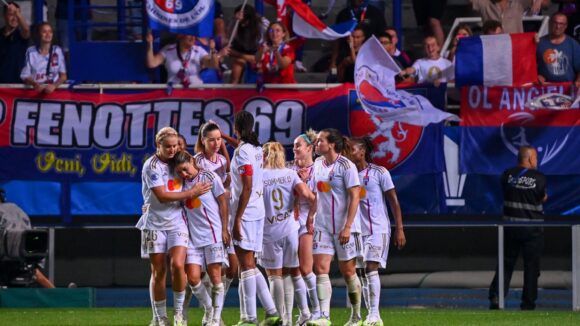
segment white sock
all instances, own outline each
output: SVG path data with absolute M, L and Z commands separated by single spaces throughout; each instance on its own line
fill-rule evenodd
M 190 285 L 193 294 L 196 298 L 201 306 L 206 310 L 210 309 L 212 308 L 210 296 L 202 282 L 199 283 L 193 286 Z
M 280 316 L 277 311 L 276 306 L 271 295 L 266 281 L 263 275 L 259 269 L 255 268 L 254 270 L 256 275 L 256 287 L 257 295 L 265 311 L 267 316 L 277 315 Z
M 183 315 L 183 309 L 185 294 L 185 289 L 184 291 L 177 292 L 179 291 L 173 291 L 174 311 L 174 315 Z
M 185 295 L 183 303 L 183 310 L 182 312 L 184 320 L 188 320 L 188 308 L 189 310 L 191 300 L 193 296 L 192 288 L 188 283 L 185 290 Z
M 296 302 L 300 312 L 301 316 L 309 317 L 311 314 L 308 305 L 306 285 L 302 276 L 292 277 L 293 284 L 296 297 Z
M 238 291 L 240 307 L 240 320 L 243 321 L 247 320 L 247 315 L 246 311 L 244 298 L 245 296 L 243 292 L 243 288 L 241 278 L 241 274 L 240 276 L 238 286 Z
M 205 275 L 204 276 L 201 281 L 204 286 L 205 286 L 207 293 L 211 296 L 213 285 L 211 281 L 207 272 L 203 274 Z
M 154 312 L 155 316 L 157 319 L 167 317 L 166 300 L 162 300 L 160 301 L 154 301 Z
M 213 320 L 215 320 L 219 322 L 221 319 L 221 313 L 223 308 L 224 302 L 224 287 L 223 283 L 218 283 L 220 284 L 213 285 L 212 288 L 212 302 L 214 310 Z
M 348 294 L 351 305 L 352 305 L 351 309 L 351 318 L 356 318 L 360 319 L 361 313 L 360 315 L 361 297 L 361 285 L 358 277 L 356 274 L 346 281 Z
M 310 302 L 311 308 L 311 313 L 315 315 L 321 314 L 320 313 L 320 308 L 318 296 L 317 291 L 317 280 L 316 275 L 312 272 L 307 275 L 303 277 L 304 281 L 306 285 Z
M 326 317 L 330 317 L 330 303 L 332 292 L 332 288 L 329 276 L 328 274 L 321 274 L 317 276 L 317 292 L 320 303 L 321 314 L 322 314 Z
M 369 301 L 370 305 L 369 310 L 369 315 L 374 315 L 379 316 L 379 306 L 381 287 L 380 278 L 377 270 L 366 274 L 368 280 L 369 290 Z
M 226 297 L 233 279 L 229 278 L 225 276 L 223 276 L 222 279 L 224 290 L 224 301 Z
M 256 292 L 257 288 L 256 283 L 256 278 L 255 269 L 245 271 L 241 272 L 240 284 L 243 289 L 243 296 L 240 300 L 244 301 L 245 315 L 245 321 L 252 321 L 257 320 L 256 305 Z
M 270 292 L 275 304 L 275 308 L 283 319 L 284 325 L 287 325 L 285 310 L 285 291 L 283 278 L 280 276 L 269 276 L 268 278 L 270 285 Z
M 367 274 L 363 274 L 359 276 L 362 290 L 362 295 L 364 300 L 365 306 L 369 312 L 370 310 L 369 291 L 369 282 Z
M 292 325 L 292 314 L 294 303 L 294 287 L 293 280 L 291 275 L 286 275 L 283 277 L 284 295 L 285 311 L 285 315 L 284 319 L 288 321 L 288 325 Z

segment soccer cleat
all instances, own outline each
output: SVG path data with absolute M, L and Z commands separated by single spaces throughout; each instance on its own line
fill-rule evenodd
M 153 318 L 150 323 L 149 326 L 170 326 L 170 323 L 167 317 L 160 317 L 158 318 Z
M 257 324 L 257 320 L 252 320 L 248 321 L 246 320 L 242 320 L 237 323 L 237 326 L 256 326 Z
M 350 320 L 346 323 L 345 322 L 344 326 L 362 326 L 362 319 L 359 317 L 355 316 L 351 316 Z
M 331 326 L 332 324 L 329 318 L 325 317 L 326 316 L 321 315 L 321 317 L 317 319 L 308 321 L 306 324 L 308 326 Z
M 312 315 L 308 316 L 309 315 L 303 315 L 301 313 L 298 319 L 295 324 L 295 326 L 304 326 L 308 323 L 307 322 L 311 320 Z
M 186 322 L 184 321 L 183 316 L 182 314 L 175 314 L 174 319 L 174 321 L 173 325 L 176 326 L 187 326 Z
M 378 316 L 367 316 L 366 320 L 361 324 L 364 326 L 384 326 L 384 324 L 380 317 Z
M 266 317 L 260 324 L 260 326 L 280 326 L 284 323 L 283 322 L 282 318 L 276 315 L 271 315 L 273 316 L 266 316 Z

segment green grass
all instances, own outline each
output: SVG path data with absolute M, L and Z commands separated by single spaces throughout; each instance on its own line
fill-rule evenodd
M 544 311 L 524 312 L 512 310 L 502 311 L 448 309 L 416 309 L 388 308 L 382 310 L 381 314 L 385 325 L 400 325 L 404 326 L 423 325 L 521 325 L 525 326 L 542 325 L 555 325 L 559 326 L 570 325 L 580 325 L 580 313 L 575 313 L 571 311 Z M 147 308 L 73 308 L 69 309 L 33 308 L 20 309 L 2 308 L 0 312 L 0 325 L 36 325 L 148 325 L 151 318 L 151 311 Z M 342 308 L 332 308 L 331 317 L 334 325 L 341 326 L 345 323 L 350 314 L 350 309 Z M 235 308 L 225 308 L 223 318 L 227 325 L 233 325 L 238 322 L 239 310 Z M 200 325 L 202 314 L 201 309 L 191 308 L 190 313 L 190 326 Z

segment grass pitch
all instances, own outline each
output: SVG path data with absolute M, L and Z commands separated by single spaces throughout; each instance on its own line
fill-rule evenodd
M 434 309 L 386 308 L 381 311 L 382 318 L 386 325 L 400 325 L 404 326 L 421 325 L 521 325 L 529 326 L 538 325 L 555 325 L 559 326 L 570 325 L 580 325 L 580 313 L 569 311 L 535 311 L 531 312 L 511 311 L 505 311 Z M 147 308 L 73 308 L 69 309 L 33 308 L 20 309 L 2 308 L 0 312 L 0 325 L 91 325 L 148 325 L 151 319 L 151 310 Z M 350 309 L 344 308 L 333 308 L 330 315 L 334 326 L 342 326 L 350 316 Z M 223 314 L 223 318 L 227 325 L 233 325 L 237 323 L 239 316 L 239 308 L 225 308 Z M 189 325 L 194 326 L 200 325 L 202 314 L 201 309 L 191 308 L 189 312 Z

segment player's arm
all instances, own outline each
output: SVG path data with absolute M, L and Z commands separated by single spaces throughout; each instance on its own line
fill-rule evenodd
M 351 229 L 352 225 L 354 222 L 359 204 L 360 198 L 360 187 L 359 185 L 348 188 L 347 192 L 348 196 L 348 203 L 347 216 L 345 224 L 343 229 L 339 235 L 339 240 L 340 244 L 344 244 L 348 243 L 350 237 Z
M 223 133 L 221 135 L 223 139 L 225 139 L 233 148 L 237 148 L 239 144 L 239 140 L 235 138 L 230 136 Z
M 171 192 L 165 191 L 165 186 L 159 186 L 151 188 L 152 191 L 158 200 L 162 203 L 166 203 L 183 200 L 199 196 L 209 191 L 212 187 L 212 183 L 196 183 L 192 188 L 186 191 L 180 192 Z
M 393 188 L 384 193 L 389 203 L 392 212 L 394 216 L 395 224 L 395 232 L 394 243 L 397 248 L 401 249 L 405 246 L 406 242 L 406 238 L 404 232 L 403 224 L 402 219 L 402 213 L 399 201 L 396 192 L 397 191 Z
M 228 205 L 227 200 L 225 194 L 222 194 L 216 198 L 219 208 L 219 212 L 221 220 L 222 226 L 222 240 L 224 244 L 224 245 L 228 246 L 230 242 L 230 235 L 228 229 L 229 222 L 228 213 Z

